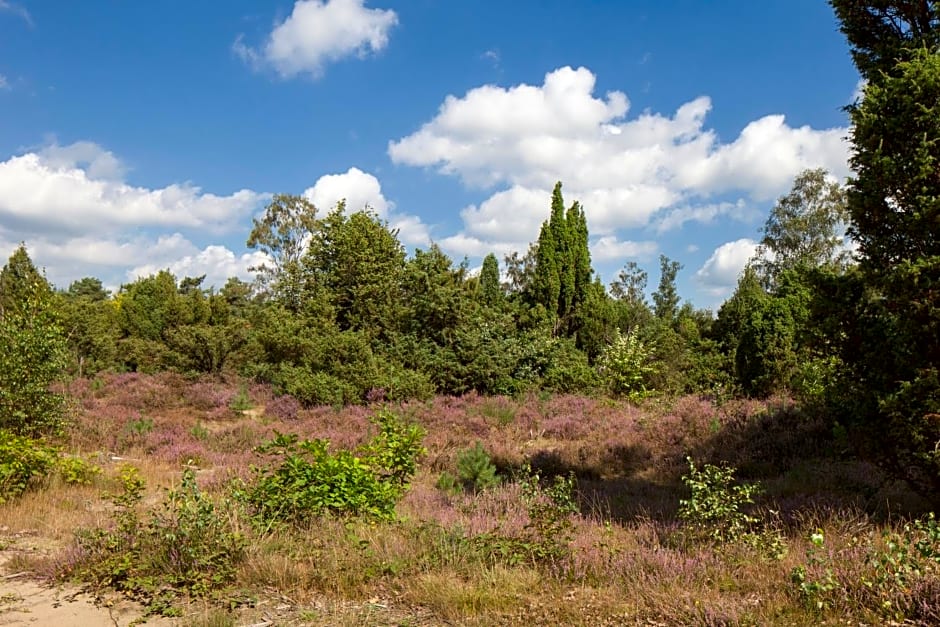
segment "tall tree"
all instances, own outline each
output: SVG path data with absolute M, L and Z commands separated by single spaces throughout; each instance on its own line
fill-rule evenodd
M 494 306 L 503 300 L 503 293 L 500 283 L 499 264 L 495 255 L 491 253 L 484 258 L 480 275 L 480 292 L 482 297 L 482 301 L 488 306 Z
M 0 428 L 29 435 L 35 435 L 57 430 L 64 420 L 65 404 L 62 396 L 52 391 L 49 386 L 63 374 L 66 361 L 66 347 L 54 301 L 51 288 L 46 280 L 35 268 L 24 246 L 19 246 L 0 273 L 0 357 Z
M 562 186 L 559 181 L 553 191 L 550 219 L 542 225 L 535 253 L 535 266 L 531 289 L 533 304 L 542 307 L 553 324 L 553 333 L 574 336 L 580 325 L 579 310 L 588 299 L 588 293 L 591 288 L 593 271 L 591 267 L 586 219 L 580 204 L 575 201 L 566 212 L 562 192 Z
M 317 229 L 316 207 L 304 197 L 284 194 L 274 195 L 262 218 L 253 220 L 253 226 L 247 241 L 247 246 L 265 253 L 267 260 L 248 269 L 256 273 L 258 281 L 262 288 L 268 290 L 288 308 L 295 311 L 301 307 L 301 261 L 312 233 Z
M 848 369 L 840 404 L 852 408 L 846 418 L 872 435 L 885 460 L 914 480 L 940 494 L 940 423 L 935 419 L 940 412 L 940 267 L 940 123 L 940 3 L 926 0 L 865 2 L 832 1 L 861 72 L 869 80 L 863 100 L 851 107 L 854 179 L 849 182 L 848 204 L 852 222 L 850 233 L 858 242 L 861 265 L 859 277 L 849 277 L 842 283 L 853 299 L 844 301 L 846 341 L 842 342 L 842 354 Z
M 657 318 L 671 323 L 675 320 L 679 310 L 680 299 L 676 285 L 676 277 L 683 266 L 679 262 L 671 260 L 665 255 L 660 255 L 660 264 L 661 272 L 658 287 L 652 296 L 654 304 L 654 313 Z
M 777 200 L 763 228 L 763 237 L 758 248 L 755 266 L 765 285 L 772 290 L 781 273 L 789 269 L 802 268 L 807 269 L 826 266 L 836 268 L 844 266 L 850 256 L 844 241 L 844 233 L 848 220 L 844 187 L 831 178 L 823 168 L 804 171 L 797 175 L 790 192 Z
M 882 76 L 892 76 L 897 74 L 898 62 L 909 60 L 914 51 L 923 48 L 935 50 L 940 43 L 940 3 L 932 0 L 830 0 L 841 24 L 841 30 L 848 40 L 854 62 L 865 79 L 872 82 L 879 82 Z

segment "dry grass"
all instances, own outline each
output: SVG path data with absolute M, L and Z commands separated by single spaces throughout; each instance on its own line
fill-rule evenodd
M 256 602 L 233 613 L 213 603 L 187 607 L 184 625 L 227 625 L 275 619 L 278 624 L 345 625 L 379 624 L 756 625 L 834 624 L 843 619 L 870 625 L 884 620 L 850 584 L 838 601 L 820 611 L 803 604 L 789 577 L 794 568 L 807 564 L 808 534 L 822 528 L 836 576 L 847 582 L 862 575 L 866 557 L 856 538 L 871 536 L 875 547 L 889 517 L 920 513 L 925 503 L 869 465 L 832 455 L 825 426 L 783 399 L 717 405 L 697 397 L 652 401 L 641 409 L 625 403 L 579 397 L 482 398 L 475 395 L 402 405 L 399 411 L 426 427 L 428 453 L 393 523 L 335 519 L 311 520 L 306 528 L 253 532 L 233 590 L 237 598 L 252 597 Z M 55 483 L 0 507 L 3 537 L 28 537 L 53 552 L 67 545 L 75 529 L 107 526 L 112 508 L 104 496 L 117 489 L 118 456 L 137 467 L 148 486 L 146 503 L 153 504 L 179 479 L 183 466 L 196 467 L 202 488 L 222 498 L 232 477 L 249 478 L 254 448 L 277 431 L 330 439 L 336 447 L 357 445 L 370 437 L 369 408 L 298 410 L 263 386 L 248 386 L 253 409 L 242 414 L 229 409 L 240 383 L 211 380 L 189 381 L 174 375 L 112 375 L 72 384 L 77 417 L 63 444 L 70 451 L 97 458 L 105 470 L 92 486 L 71 487 Z M 773 514 L 789 548 L 778 560 L 740 542 L 719 547 L 685 540 L 676 517 L 686 454 L 703 463 L 732 462 L 745 480 L 760 480 L 767 489 L 758 505 Z M 527 462 L 546 476 L 573 473 L 578 477 L 580 514 L 573 518 L 570 552 L 550 563 L 521 558 L 503 550 L 526 536 L 530 521 L 518 484 L 510 478 Z M 479 440 L 490 454 L 504 479 L 500 486 L 477 495 L 449 495 L 434 487 L 441 471 L 455 472 L 456 455 Z M 15 565 L 43 570 L 39 562 L 20 559 Z M 919 600 L 940 593 L 928 583 Z

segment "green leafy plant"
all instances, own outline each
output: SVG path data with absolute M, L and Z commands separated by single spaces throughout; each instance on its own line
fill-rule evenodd
M 239 493 L 252 509 L 260 523 L 267 525 L 282 522 L 297 524 L 308 521 L 310 517 L 331 513 L 370 516 L 387 519 L 393 517 L 395 504 L 403 494 L 416 470 L 417 459 L 424 451 L 421 442 L 424 432 L 417 425 L 405 425 L 393 412 L 381 411 L 373 419 L 380 432 L 358 452 L 342 450 L 333 452 L 325 439 L 300 440 L 294 435 L 277 434 L 274 439 L 259 448 L 259 452 L 273 456 L 276 462 L 254 469 L 255 477 L 252 483 Z
M 32 487 L 36 486 L 57 464 L 57 450 L 36 440 L 15 434 L 7 430 L 0 429 L 0 504 L 20 495 Z
M 69 456 L 62 456 L 57 459 L 56 467 L 59 475 L 66 484 L 73 485 L 90 485 L 96 477 L 102 473 L 101 468 L 79 457 Z
M 623 335 L 618 329 L 613 340 L 604 350 L 599 361 L 601 374 L 606 380 L 612 394 L 624 396 L 635 402 L 644 398 L 650 394 L 649 381 L 657 370 L 652 361 L 654 350 L 641 339 L 635 328 Z
M 840 589 L 841 585 L 835 576 L 825 553 L 825 537 L 822 530 L 817 529 L 810 537 L 810 546 L 806 551 L 807 565 L 800 565 L 791 570 L 791 582 L 795 585 L 802 600 L 809 607 L 817 611 L 822 611 L 831 606 L 833 594 Z
M 680 500 L 679 517 L 697 532 L 716 542 L 740 540 L 759 520 L 744 512 L 742 507 L 754 503 L 753 497 L 760 492 L 759 484 L 751 483 L 733 485 L 735 469 L 726 466 L 722 467 L 706 464 L 701 470 L 697 468 L 691 458 L 687 458 L 690 472 L 682 477 L 682 481 L 691 492 L 690 498 Z
M 530 539 L 530 557 L 537 562 L 547 561 L 555 564 L 569 553 L 573 533 L 572 515 L 579 512 L 575 496 L 575 481 L 573 473 L 566 476 L 557 475 L 549 482 L 544 482 L 539 473 L 526 466 L 521 485 L 529 519 L 526 529 Z
M 234 582 L 237 565 L 244 555 L 245 540 L 232 523 L 233 517 L 198 489 L 193 470 L 184 471 L 180 486 L 168 492 L 160 505 L 150 513 L 146 523 L 142 520 L 139 509 L 145 486 L 136 469 L 128 466 L 122 469 L 120 477 L 122 492 L 111 497 L 115 510 L 113 527 L 79 532 L 77 557 L 61 569 L 60 577 L 70 577 L 91 583 L 97 589 L 112 588 L 147 605 L 149 613 L 172 616 L 180 613 L 173 603 L 178 592 L 201 598 Z
M 246 386 L 242 385 L 229 403 L 229 408 L 236 413 L 241 413 L 251 409 L 253 405 Z

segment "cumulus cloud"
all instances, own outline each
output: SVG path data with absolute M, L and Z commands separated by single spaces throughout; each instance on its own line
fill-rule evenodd
M 268 260 L 265 254 L 257 251 L 238 255 L 224 246 L 218 245 L 210 245 L 201 250 L 196 250 L 181 257 L 169 256 L 162 260 L 136 266 L 127 271 L 127 279 L 131 281 L 154 274 L 166 268 L 178 278 L 188 277 L 206 276 L 204 285 L 222 287 L 230 277 L 237 277 L 243 280 L 251 280 L 252 274 L 248 268 L 260 265 Z
M 564 181 L 566 197 L 581 200 L 593 235 L 618 238 L 624 229 L 651 228 L 660 233 L 681 228 L 689 222 L 708 223 L 718 219 L 751 220 L 758 214 L 750 209 L 751 203 L 767 201 L 786 191 L 796 173 L 808 167 L 825 167 L 840 179 L 848 173 L 847 128 L 820 129 L 788 126 L 784 115 L 769 115 L 747 124 L 738 136 L 724 143 L 705 123 L 713 104 L 705 95 L 686 102 L 670 115 L 646 111 L 630 117 L 630 100 L 619 90 L 595 96 L 596 76 L 586 68 L 564 67 L 546 74 L 542 85 L 480 86 L 461 96 L 447 96 L 435 116 L 410 135 L 389 143 L 387 152 L 394 163 L 431 168 L 444 175 L 459 177 L 468 186 L 490 191 L 489 199 L 461 211 L 464 231 L 446 240 L 454 251 L 497 249 L 503 242 L 532 242 L 549 209 L 548 194 L 557 180 Z M 722 196 L 738 199 L 729 203 Z
M 628 259 L 634 259 L 642 261 L 646 261 L 653 258 L 658 249 L 657 243 L 650 241 L 621 241 L 613 236 L 606 236 L 600 238 L 589 247 L 593 260 L 601 262 Z
M 347 172 L 340 174 L 332 174 L 321 176 L 314 185 L 303 192 L 303 196 L 309 200 L 321 211 L 328 211 L 335 207 L 341 200 L 345 200 L 347 211 L 358 211 L 368 207 L 374 211 L 381 217 L 386 217 L 390 204 L 381 192 L 381 186 L 379 180 L 373 175 L 365 172 L 355 167 L 351 167 Z
M 255 67 L 270 66 L 284 79 L 303 74 L 316 78 L 322 74 L 326 64 L 352 55 L 364 56 L 381 51 L 388 45 L 389 32 L 398 22 L 397 14 L 391 10 L 365 8 L 363 0 L 298 0 L 294 5 L 291 15 L 274 27 L 263 46 L 256 49 L 245 44 L 241 35 L 232 46 L 236 54 Z
M 53 145 L 39 151 L 12 157 L 0 163 L 0 221 L 28 232 L 64 232 L 80 234 L 92 229 L 103 232 L 134 226 L 188 227 L 220 232 L 229 231 L 237 220 L 249 214 L 262 203 L 266 195 L 243 189 L 224 197 L 205 192 L 188 182 L 155 189 L 133 186 L 121 180 L 125 169 L 113 154 L 90 142 L 80 142 L 66 146 Z
M 218 244 L 200 248 L 185 234 L 218 237 L 245 229 L 247 220 L 269 196 L 246 189 L 224 196 L 207 193 L 188 182 L 155 189 L 130 185 L 124 179 L 126 170 L 119 157 L 91 141 L 64 145 L 53 144 L 0 162 L 0 253 L 9 253 L 24 241 L 35 262 L 45 268 L 51 281 L 62 288 L 82 276 L 96 276 L 115 289 L 121 282 L 167 268 L 182 275 L 208 274 L 207 284 L 223 285 L 227 276 L 249 277 L 247 269 L 254 255 L 239 255 Z
M 418 216 L 398 213 L 394 212 L 394 204 L 384 197 L 379 180 L 373 175 L 351 166 L 345 173 L 322 175 L 314 185 L 303 192 L 303 196 L 309 200 L 323 213 L 335 207 L 341 200 L 345 200 L 347 212 L 359 211 L 368 207 L 389 223 L 390 228 L 398 230 L 399 239 L 403 244 L 413 246 L 426 246 L 430 240 L 430 229 Z
M 758 243 L 751 239 L 743 238 L 720 245 L 695 274 L 696 281 L 705 288 L 708 293 L 714 296 L 724 296 L 729 294 L 735 286 L 739 276 L 749 260 L 753 257 L 757 249 Z

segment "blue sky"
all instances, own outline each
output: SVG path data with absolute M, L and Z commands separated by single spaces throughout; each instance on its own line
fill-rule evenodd
M 775 198 L 788 191 L 794 175 L 806 167 L 825 167 L 842 179 L 848 175 L 847 117 L 841 108 L 853 99 L 859 80 L 831 10 L 824 1 L 568 0 L 349 0 L 154 2 L 0 0 L 0 253 L 5 258 L 22 240 L 56 286 L 84 276 L 99 276 L 110 288 L 166 267 L 181 277 L 204 274 L 217 286 L 232 274 L 247 279 L 258 254 L 244 247 L 251 222 L 273 193 L 307 194 L 324 212 L 343 197 L 354 210 L 367 202 L 397 229 L 409 249 L 436 242 L 453 258 L 477 266 L 485 253 L 523 252 L 548 214 L 551 185 L 561 179 L 567 201 L 581 200 L 588 216 L 594 265 L 606 284 L 628 260 L 649 270 L 651 289 L 657 284 L 659 253 L 680 261 L 679 292 L 698 306 L 714 308 L 729 294 Z

